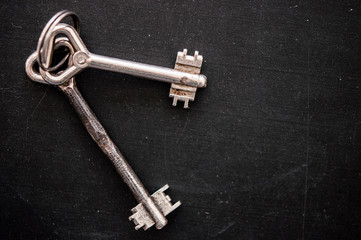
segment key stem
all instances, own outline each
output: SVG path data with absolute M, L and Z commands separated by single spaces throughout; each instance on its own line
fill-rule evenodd
M 100 55 L 96 54 L 90 53 L 89 67 L 110 71 L 123 73 L 135 76 L 137 76 L 164 82 L 182 84 L 187 86 L 198 87 L 202 88 L 206 86 L 207 79 L 204 75 L 194 74 L 183 72 L 168 68 L 164 67 L 131 61 L 115 58 Z
M 74 78 L 73 78 L 68 82 L 58 86 L 59 88 L 68 98 L 88 132 L 104 153 L 111 161 L 119 174 L 130 189 L 138 202 L 143 204 L 149 212 L 155 223 L 157 229 L 160 229 L 167 224 L 167 220 L 163 214 L 158 208 L 140 180 L 112 140 L 111 139 L 79 91 L 76 85 Z

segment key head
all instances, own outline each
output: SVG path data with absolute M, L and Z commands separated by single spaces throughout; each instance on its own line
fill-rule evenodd
M 40 68 L 40 73 L 46 82 L 52 85 L 59 85 L 65 82 L 69 79 L 73 77 L 87 66 L 90 60 L 89 54 L 90 54 L 85 45 L 81 39 L 77 31 L 71 26 L 63 23 L 60 23 L 53 27 L 52 34 L 48 38 L 44 40 L 44 45 L 43 50 L 47 53 L 45 65 L 50 66 L 51 65 L 52 57 L 54 50 L 54 45 L 55 39 L 61 35 L 65 35 L 75 52 L 73 56 L 72 63 L 71 65 L 59 74 L 55 74 L 45 69 Z
M 46 82 L 40 73 L 41 69 L 42 70 L 39 66 L 36 70 L 35 68 L 35 64 L 38 58 L 38 54 L 39 53 L 35 52 L 29 56 L 26 62 L 25 67 L 26 72 L 29 78 L 34 81 L 37 82 L 45 84 L 49 84 L 47 81 Z M 54 49 L 58 49 L 58 48 L 63 46 L 69 49 L 69 54 L 67 58 L 65 60 L 72 57 L 74 53 L 74 50 L 68 38 L 64 37 L 59 37 L 55 39 L 54 48 Z M 72 61 L 70 58 L 68 61 L 68 66 L 72 66 Z M 53 68 L 53 71 L 57 71 L 59 69 L 57 68 Z M 61 67 L 62 64 L 57 65 Z

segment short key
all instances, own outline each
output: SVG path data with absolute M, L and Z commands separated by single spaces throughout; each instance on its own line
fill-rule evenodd
M 169 188 L 167 184 L 150 196 L 148 192 L 124 157 L 121 153 L 118 148 L 110 138 L 101 124 L 82 96 L 77 87 L 74 78 L 70 78 L 70 79 L 57 86 L 68 98 L 81 120 L 87 130 L 93 139 L 112 162 L 119 174 L 132 192 L 139 204 L 131 210 L 133 214 L 128 218 L 136 224 L 135 230 L 142 228 L 145 230 L 155 225 L 157 229 L 160 229 L 167 224 L 167 219 L 164 217 L 181 205 L 180 200 L 173 205 L 169 196 L 163 192 Z M 47 84 L 42 77 L 42 76 L 34 71 L 34 65 L 38 55 L 34 53 L 26 60 L 26 71 L 28 76 L 34 81 Z M 55 47 L 64 46 L 68 47 L 73 53 L 73 50 L 67 38 L 57 38 L 55 41 Z
M 206 88 L 207 80 L 206 76 L 200 74 L 200 70 L 202 65 L 203 58 L 196 50 L 193 56 L 187 55 L 187 50 L 178 53 L 175 70 L 168 68 L 130 61 L 100 55 L 89 52 L 76 30 L 70 25 L 63 23 L 58 23 L 42 46 L 39 52 L 43 55 L 42 59 L 40 72 L 46 82 L 51 84 L 58 85 L 63 83 L 84 69 L 88 67 L 129 74 L 155 80 L 167 82 L 172 84 L 169 97 L 173 97 L 173 105 L 175 106 L 179 100 L 184 102 L 184 108 L 188 108 L 188 102 L 194 100 L 197 88 Z M 75 53 L 72 58 L 74 64 L 66 69 L 60 74 L 54 74 L 43 69 L 51 68 L 54 40 L 59 34 L 67 36 L 75 51 Z

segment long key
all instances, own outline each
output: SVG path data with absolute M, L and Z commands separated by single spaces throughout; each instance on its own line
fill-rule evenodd
M 89 52 L 76 30 L 68 24 L 56 22 L 49 33 L 47 28 L 45 28 L 39 42 L 43 43 L 38 46 L 38 51 L 41 57 L 38 60 L 41 67 L 40 72 L 46 82 L 51 84 L 58 85 L 63 83 L 87 67 L 95 68 L 109 71 L 118 72 L 165 82 L 177 85 L 171 85 L 170 97 L 174 97 L 173 105 L 175 106 L 178 100 L 184 101 L 184 107 L 188 109 L 188 102 L 194 100 L 196 89 L 206 87 L 207 81 L 206 75 L 200 75 L 200 69 L 203 61 L 203 57 L 196 50 L 193 56 L 188 55 L 186 50 L 178 53 L 176 64 L 184 66 L 180 68 L 173 69 L 136 62 L 114 58 L 100 55 Z M 59 35 L 66 35 L 75 51 L 72 60 L 74 64 L 69 67 L 60 74 L 54 74 L 48 70 L 52 63 L 52 56 L 54 48 L 54 39 Z
M 112 162 L 119 174 L 132 192 L 139 204 L 131 210 L 133 214 L 128 219 L 134 221 L 136 231 L 142 227 L 145 230 L 155 225 L 157 229 L 163 228 L 167 223 L 165 216 L 181 205 L 180 200 L 173 205 L 169 196 L 163 192 L 170 186 L 166 185 L 150 196 L 148 192 L 124 157 L 109 136 L 77 88 L 74 77 L 71 79 L 57 86 L 68 98 L 88 132 L 93 139 Z M 39 74 L 34 71 L 34 67 L 37 57 L 37 53 L 33 53 L 26 62 L 26 71 L 28 76 L 34 81 L 42 83 L 46 83 L 40 74 Z M 69 43 L 66 38 L 59 38 L 55 41 L 56 47 L 63 46 L 67 46 L 72 52 L 72 47 Z

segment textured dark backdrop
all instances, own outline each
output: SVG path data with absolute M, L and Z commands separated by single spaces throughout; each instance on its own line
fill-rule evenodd
M 360 1 L 322 1 L 257 0 L 253 1 L 179 1 L 175 2 L 157 1 L 9 1 L 1 5 L 0 105 L 1 109 L 0 215 L 1 239 L 359 239 L 361 234 L 361 162 L 361 14 Z M 96 53 L 173 68 L 177 51 L 188 48 L 190 52 L 198 49 L 205 59 L 202 71 L 209 78 L 208 88 L 199 91 L 189 111 L 172 105 L 168 97 L 169 85 L 120 74 L 91 69 L 86 70 L 77 76 L 80 90 L 151 193 L 167 183 L 171 186 L 169 192 L 174 200 L 181 200 L 184 205 L 169 216 L 169 225 L 162 230 L 136 231 L 127 219 L 136 202 L 108 160 L 88 135 L 64 95 L 54 88 L 31 82 L 24 72 L 24 61 L 35 49 L 40 32 L 50 17 L 63 8 L 77 12 L 81 19 L 81 35 L 89 50 Z

